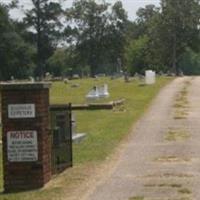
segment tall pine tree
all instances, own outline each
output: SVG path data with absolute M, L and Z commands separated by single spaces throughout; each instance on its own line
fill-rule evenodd
M 63 11 L 60 4 L 58 3 L 53 2 L 49 0 L 31 0 L 33 5 L 32 9 L 26 11 L 25 13 L 26 17 L 24 19 L 29 31 L 33 33 L 32 34 L 33 40 L 37 49 L 37 57 L 36 61 L 37 65 L 35 71 L 35 75 L 39 77 L 43 77 L 45 72 L 45 68 L 47 60 L 53 53 L 57 45 L 59 34 L 60 36 L 60 31 L 59 31 L 62 25 L 63 24 L 59 21 Z

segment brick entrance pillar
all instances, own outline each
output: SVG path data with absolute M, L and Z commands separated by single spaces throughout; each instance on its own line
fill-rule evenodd
M 41 187 L 51 179 L 51 144 L 49 132 L 49 90 L 50 84 L 46 83 L 12 83 L 8 84 L 0 84 L 2 99 L 2 116 L 3 132 L 2 130 L 3 138 L 3 157 L 4 179 L 4 186 L 5 192 L 20 190 L 27 190 Z

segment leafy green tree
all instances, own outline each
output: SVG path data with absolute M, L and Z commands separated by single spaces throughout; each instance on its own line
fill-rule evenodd
M 127 40 L 134 40 L 144 35 L 148 35 L 150 39 L 151 33 L 151 31 L 153 24 L 155 21 L 156 16 L 158 16 L 159 12 L 159 7 L 158 9 L 155 5 L 151 5 L 151 4 L 146 6 L 143 8 L 139 8 L 136 14 L 137 16 L 136 20 L 134 21 L 128 21 L 127 26 L 127 33 L 126 31 Z
M 135 22 L 129 25 L 132 31 L 132 33 L 129 31 L 128 37 L 135 40 L 143 35 L 147 35 L 149 39 L 148 44 L 148 55 L 146 59 L 147 66 L 159 69 L 162 69 L 168 67 L 168 69 L 178 74 L 181 67 L 179 63 L 182 59 L 182 55 L 185 53 L 187 48 L 190 48 L 194 50 L 198 51 L 199 45 L 199 40 L 200 32 L 199 34 L 200 7 L 199 0 L 161 0 L 161 8 L 158 8 L 152 5 L 148 5 L 144 8 L 140 8 L 137 13 L 137 18 Z
M 108 72 L 112 70 L 108 67 L 116 64 L 118 58 L 122 58 L 124 46 L 125 38 L 125 23 L 127 19 L 127 16 L 124 10 L 120 1 L 117 1 L 112 7 L 104 1 L 98 2 L 98 3 L 94 0 L 75 0 L 73 4 L 72 8 L 67 10 L 67 16 L 73 23 L 74 28 L 69 29 L 67 26 L 67 31 L 74 34 L 74 40 L 76 43 L 76 49 L 84 66 L 89 66 L 90 68 L 91 76 L 93 76 L 98 72 Z
M 152 22 L 159 12 L 159 8 L 158 8 L 154 5 L 151 4 L 147 5 L 143 8 L 139 8 L 136 14 L 137 14 L 136 25 L 137 23 L 137 29 L 138 35 L 139 37 L 146 34 L 150 34 L 150 29 L 149 31 L 151 24 L 152 26 Z
M 71 76 L 71 73 L 76 73 L 81 74 L 81 68 L 79 64 L 79 59 L 76 53 L 72 47 L 68 47 L 70 48 L 60 48 L 56 50 L 52 56 L 48 59 L 47 64 L 47 68 L 48 72 L 55 76 Z
M 162 58 L 158 49 L 158 43 L 156 42 L 157 38 L 154 36 L 157 34 L 158 24 L 160 16 L 160 12 L 158 8 L 154 5 L 149 4 L 151 5 L 148 5 L 143 8 L 139 8 L 137 12 L 137 17 L 135 21 L 134 22 L 130 22 L 128 23 L 127 32 L 127 43 L 129 44 L 126 49 L 126 55 L 128 50 L 129 51 L 131 52 L 134 48 L 134 51 L 138 50 L 140 52 L 137 54 L 144 54 L 143 50 L 139 48 L 138 47 L 137 45 L 142 43 L 145 49 L 145 53 L 144 57 L 142 56 L 137 57 L 137 63 L 141 63 L 141 66 L 136 67 L 138 73 L 139 72 L 144 71 L 144 62 L 145 64 L 145 68 L 149 68 L 153 69 L 157 71 L 164 70 L 164 63 L 162 62 Z M 134 43 L 136 44 L 136 48 L 133 47 Z M 144 40 L 144 38 L 148 38 L 148 40 Z M 130 67 L 129 65 L 129 69 L 135 69 Z M 132 48 L 129 50 L 127 49 Z M 141 61 L 138 60 L 141 59 Z M 131 43 L 129 42 L 132 41 Z
M 62 76 L 66 68 L 66 54 L 64 50 L 62 49 L 57 49 L 52 56 L 48 59 L 47 64 L 48 68 L 47 66 L 47 71 L 51 73 L 52 75 L 57 76 Z
M 44 76 L 45 69 L 47 60 L 53 53 L 57 46 L 61 32 L 59 31 L 62 26 L 62 24 L 60 21 L 60 17 L 62 14 L 62 9 L 59 3 L 56 3 L 49 0 L 31 0 L 33 5 L 33 8 L 25 12 L 26 17 L 24 18 L 24 22 L 26 25 L 28 29 L 27 30 L 31 31 L 31 39 L 34 44 L 35 44 L 37 51 L 37 56 L 36 60 L 37 66 L 35 70 L 35 75 L 40 77 Z
M 124 52 L 126 44 L 126 36 L 128 23 L 127 14 L 123 7 L 122 3 L 121 1 L 117 1 L 112 7 L 111 13 L 109 19 L 110 17 L 110 23 L 107 28 L 108 32 L 103 39 L 104 44 L 105 42 L 106 51 L 104 51 L 105 53 L 104 57 L 105 59 L 107 54 L 108 62 L 110 65 L 114 65 L 116 67 L 111 72 L 115 71 L 114 72 L 118 71 L 116 69 L 119 64 L 118 63 L 119 59 L 122 63 L 124 62 L 123 60 Z
M 125 53 L 126 63 L 127 66 L 129 71 L 132 75 L 137 72 L 138 73 L 142 73 L 147 69 L 149 64 L 148 61 L 148 46 L 149 40 L 148 36 L 141 36 L 141 37 L 135 40 L 131 41 L 129 45 L 126 49 Z
M 184 74 L 189 75 L 200 75 L 200 53 L 196 53 L 189 48 L 187 48 L 186 52 L 182 55 L 178 64 L 178 67 L 182 70 Z
M 156 27 L 154 39 L 156 42 L 158 49 L 162 54 L 163 62 L 170 67 L 177 75 L 179 71 L 178 66 L 181 57 L 184 53 L 188 47 L 194 49 L 198 49 L 199 39 L 200 33 L 199 35 L 200 12 L 200 0 L 161 0 L 161 13 Z
M 83 62 L 84 63 L 89 65 L 91 70 L 91 75 L 94 76 L 96 72 L 96 69 L 100 62 L 100 59 L 102 51 L 102 36 L 105 35 L 105 32 L 108 20 L 106 12 L 108 8 L 108 4 L 104 2 L 100 4 L 97 3 L 93 0 L 76 0 L 73 4 L 72 8 L 68 9 L 67 11 L 67 15 L 70 19 L 70 20 L 76 24 L 75 29 L 77 30 L 75 35 L 74 35 L 76 39 L 76 48 L 80 55 Z
M 10 18 L 9 19 L 8 10 L 9 7 L 4 5 L 0 3 L 0 61 L 1 59 L 0 66 L 0 79 L 3 80 L 8 80 L 12 75 L 16 78 L 27 78 L 27 76 L 30 76 L 33 68 L 32 57 L 34 50 L 34 49 L 30 47 L 27 43 L 25 43 L 23 39 L 16 33 L 14 24 Z

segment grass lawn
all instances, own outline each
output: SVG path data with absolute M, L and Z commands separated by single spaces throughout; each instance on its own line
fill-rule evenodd
M 86 101 L 85 96 L 89 90 L 95 85 L 100 85 L 104 83 L 108 84 L 110 95 L 109 99 L 104 100 L 100 100 L 105 102 L 122 98 L 125 98 L 125 105 L 115 110 L 108 110 L 78 111 L 74 112 L 77 122 L 77 126 L 78 132 L 83 132 L 87 134 L 86 139 L 80 144 L 73 145 L 73 151 L 74 167 L 55 177 L 49 187 L 46 187 L 40 190 L 35 191 L 11 194 L 0 194 L 0 200 L 32 200 L 30 199 L 39 200 L 61 200 L 64 193 L 66 200 L 67 198 L 67 193 L 70 197 L 71 191 L 80 184 L 87 180 L 87 176 L 91 176 L 93 166 L 97 166 L 103 162 L 115 149 L 126 135 L 128 135 L 133 123 L 136 122 L 148 107 L 151 101 L 162 87 L 172 80 L 172 78 L 158 78 L 156 85 L 140 86 L 138 81 L 134 81 L 126 84 L 123 79 L 111 80 L 107 78 L 102 78 L 98 80 L 92 79 L 74 80 L 67 84 L 60 82 L 54 82 L 50 92 L 50 103 L 66 103 L 70 102 L 75 103 L 85 103 Z M 79 84 L 79 87 L 75 88 L 71 87 L 72 84 Z M 1 178 L 0 185 L 2 191 L 2 175 L 0 175 Z M 3 170 L 0 166 L 0 172 Z

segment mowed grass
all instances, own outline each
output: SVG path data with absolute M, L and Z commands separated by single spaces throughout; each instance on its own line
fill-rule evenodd
M 124 107 L 114 111 L 112 110 L 78 111 L 74 112 L 77 122 L 77 126 L 78 132 L 87 133 L 86 140 L 80 145 L 74 145 L 74 160 L 75 164 L 80 163 L 84 163 L 90 161 L 99 161 L 103 160 L 108 156 L 121 140 L 130 130 L 132 123 L 136 121 L 144 112 L 155 95 L 163 85 L 164 85 L 171 79 L 167 78 L 158 78 L 157 84 L 140 87 L 138 81 L 134 81 L 129 83 L 125 83 L 123 79 L 111 80 L 107 78 L 102 78 L 98 80 L 94 79 L 80 80 L 75 80 L 71 83 L 67 85 L 61 82 L 54 83 L 51 92 L 51 103 L 65 103 L 69 102 L 76 103 L 87 103 L 85 96 L 92 87 L 96 85 L 98 86 L 104 84 L 104 83 L 108 84 L 109 91 L 110 93 L 110 97 L 106 99 L 95 101 L 96 102 L 107 102 L 118 99 L 123 98 L 125 99 Z M 75 88 L 70 86 L 74 84 L 79 84 L 79 87 Z
M 70 197 L 71 191 L 78 185 L 87 181 L 87 177 L 92 175 L 93 169 L 92 171 L 93 166 L 97 166 L 109 157 L 109 156 L 130 131 L 133 125 L 141 116 L 148 107 L 154 97 L 162 87 L 172 80 L 172 78 L 162 77 L 163 78 L 158 78 L 156 84 L 141 87 L 136 80 L 126 84 L 123 79 L 110 80 L 109 78 L 102 78 L 98 80 L 92 79 L 73 80 L 66 84 L 62 82 L 54 82 L 50 92 L 50 100 L 51 104 L 77 103 L 87 103 L 85 96 L 92 87 L 101 85 L 105 83 L 108 84 L 110 95 L 109 99 L 99 100 L 96 102 L 107 102 L 118 99 L 125 98 L 125 105 L 119 109 L 111 110 L 76 111 L 74 113 L 76 117 L 78 132 L 86 133 L 86 139 L 79 144 L 73 145 L 73 152 L 74 168 L 66 170 L 67 171 L 52 180 L 59 184 L 49 184 L 52 186 L 42 189 L 29 192 L 24 192 L 9 194 L 0 194 L 0 200 L 19 200 L 17 199 L 30 200 L 32 199 L 37 200 L 61 200 L 64 194 L 64 198 Z M 1 179 L 0 183 L 1 189 L 3 192 L 2 183 L 2 176 L 1 174 Z M 79 87 L 71 87 L 75 84 L 79 84 Z M 2 168 L 0 168 L 2 174 Z

